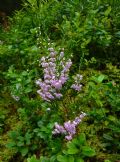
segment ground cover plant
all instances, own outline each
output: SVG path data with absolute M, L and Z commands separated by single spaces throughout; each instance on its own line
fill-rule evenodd
M 90 162 L 119 162 L 120 160 L 120 94 L 120 58 L 119 54 L 120 46 L 120 4 L 119 0 L 111 1 L 113 0 L 73 0 L 60 1 L 56 0 L 28 0 L 23 2 L 23 6 L 21 10 L 15 12 L 13 17 L 9 17 L 9 26 L 5 30 L 1 23 L 0 32 L 0 50 L 1 68 L 0 87 L 1 91 L 0 110 L 0 161 L 3 162 Z

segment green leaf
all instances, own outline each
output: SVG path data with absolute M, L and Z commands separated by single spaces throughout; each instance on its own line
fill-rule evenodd
M 19 141 L 23 142 L 24 141 L 24 137 L 20 136 L 18 136 L 17 139 L 17 141 Z
M 111 10 L 111 6 L 109 6 L 105 12 L 104 15 L 107 16 L 110 14 Z
M 79 144 L 82 145 L 86 143 L 86 137 L 84 133 L 81 133 L 78 138 L 79 140 Z
M 27 132 L 25 135 L 25 140 L 27 145 L 31 144 L 30 143 L 30 139 L 32 138 L 32 134 L 31 134 Z
M 116 118 L 114 116 L 110 115 L 108 117 L 109 120 L 115 122 L 116 120 Z
M 75 143 L 74 145 L 73 141 L 71 141 L 67 143 L 67 146 L 68 148 L 75 147 Z
M 78 158 L 74 161 L 77 162 L 84 162 L 84 160 L 80 158 Z
M 24 146 L 24 142 L 20 141 L 17 143 L 17 146 L 21 147 L 19 146 Z
M 74 162 L 74 157 L 73 156 L 69 156 L 68 159 L 69 162 Z
M 91 148 L 88 146 L 83 146 L 82 149 L 82 153 L 84 156 L 91 157 L 95 155 L 95 150 Z
M 40 159 L 41 160 L 37 162 L 50 162 L 48 158 L 43 156 L 41 156 Z
M 56 155 L 55 155 L 50 158 L 50 162 L 55 162 L 56 159 Z
M 111 136 L 107 134 L 103 134 L 103 137 L 108 140 L 110 141 L 114 140 Z
M 26 147 L 27 148 L 22 148 L 20 151 L 23 157 L 24 156 L 28 153 L 28 148 Z
M 16 144 L 15 142 L 11 142 L 7 144 L 6 145 L 7 148 L 11 148 L 17 145 Z
M 119 31 L 114 34 L 118 37 L 120 37 L 120 31 Z
M 40 160 L 37 160 L 35 155 L 31 156 L 33 157 L 27 159 L 27 162 L 40 162 Z
M 74 145 L 78 145 L 79 143 L 78 139 L 76 138 L 75 137 L 72 141 L 72 142 Z
M 67 145 L 68 148 L 67 153 L 70 154 L 77 154 L 79 151 L 76 146 L 76 143 L 75 145 L 73 141 L 70 142 L 68 142 Z
M 30 87 L 25 88 L 25 91 L 23 92 L 28 93 L 32 92 L 32 88 Z
M 58 161 L 61 162 L 68 162 L 68 156 L 58 155 L 57 158 Z
M 75 147 L 72 147 L 68 149 L 67 153 L 70 154 L 77 154 L 79 151 L 80 150 Z
M 15 131 L 11 131 L 9 135 L 10 137 L 11 138 L 15 140 L 18 136 L 18 133 Z
M 103 79 L 104 81 L 105 76 L 101 74 L 97 79 L 98 83 L 102 83 Z
M 112 162 L 110 160 L 106 160 L 103 162 Z
M 23 71 L 21 75 L 23 76 L 27 76 L 28 75 L 27 71 Z

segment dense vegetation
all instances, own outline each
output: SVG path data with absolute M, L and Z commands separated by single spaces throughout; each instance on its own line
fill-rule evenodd
M 1 80 L 0 87 L 1 91 L 0 110 L 0 162 L 118 162 L 120 159 L 120 122 L 119 118 L 120 114 L 120 57 L 119 53 L 120 49 L 120 1 L 118 0 L 52 0 L 26 0 L 21 10 L 15 12 L 13 17 L 10 17 L 7 29 L 0 27 L 0 38 Z

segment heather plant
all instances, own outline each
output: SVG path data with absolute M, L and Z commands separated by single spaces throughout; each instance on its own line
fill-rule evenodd
M 43 81 L 40 79 L 37 80 L 36 83 L 40 88 L 41 89 L 36 92 L 42 97 L 43 100 L 50 102 L 51 100 L 60 99 L 63 95 L 60 91 L 64 86 L 68 79 L 70 79 L 69 76 L 70 66 L 71 68 L 72 63 L 70 59 L 66 60 L 64 56 L 64 49 L 61 50 L 60 54 L 56 54 L 58 53 L 52 48 L 49 48 L 50 54 L 48 57 L 44 57 L 44 55 L 41 59 L 41 65 L 43 69 L 44 80 Z M 82 76 L 78 74 L 74 77 L 74 84 L 71 85 L 71 89 L 72 88 L 77 91 L 79 91 L 81 90 L 81 86 L 80 81 L 82 80 Z

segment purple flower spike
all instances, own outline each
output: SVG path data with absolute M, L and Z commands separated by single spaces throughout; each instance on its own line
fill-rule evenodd
M 64 49 L 61 51 L 59 56 L 54 49 L 55 48 L 49 48 L 50 53 L 48 57 L 42 57 L 41 60 L 41 65 L 43 69 L 44 77 L 43 76 L 44 80 L 43 81 L 39 79 L 36 82 L 36 83 L 40 88 L 40 90 L 36 92 L 40 95 L 43 100 L 48 101 L 55 99 L 59 99 L 63 96 L 60 92 L 61 89 L 68 79 L 68 75 L 70 67 L 71 67 L 72 63 L 70 59 L 66 61 L 64 57 Z M 61 72 L 60 70 L 61 68 Z
M 76 117 L 74 121 L 68 121 L 64 123 L 64 126 L 62 126 L 57 123 L 55 123 L 55 128 L 52 132 L 52 134 L 55 134 L 53 135 L 58 134 L 64 134 L 65 135 L 65 139 L 69 141 L 72 140 L 73 137 L 76 133 L 76 127 L 82 120 L 86 115 L 86 114 L 82 112 L 82 114 L 78 117 Z

